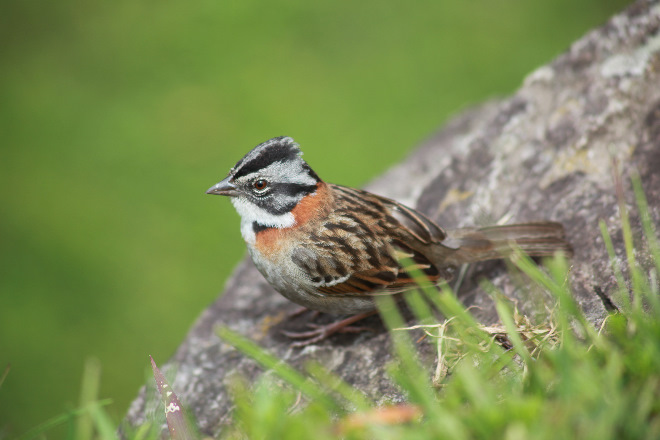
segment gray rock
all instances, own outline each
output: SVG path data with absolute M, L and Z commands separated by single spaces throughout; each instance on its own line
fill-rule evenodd
M 623 178 L 635 237 L 642 237 L 628 176 L 636 170 L 641 177 L 655 225 L 660 224 L 660 1 L 638 1 L 600 28 L 587 34 L 551 63 L 531 73 L 517 93 L 508 99 L 486 103 L 455 118 L 404 161 L 367 187 L 371 190 L 416 207 L 447 228 L 492 223 L 504 218 L 515 222 L 547 218 L 563 222 L 576 253 L 572 261 L 572 281 L 576 298 L 591 321 L 598 325 L 606 313 L 593 288 L 598 285 L 607 295 L 615 290 L 615 283 L 597 222 L 604 219 L 612 236 L 620 259 L 624 254 L 612 165 L 616 161 Z M 220 324 L 254 340 L 287 363 L 299 368 L 312 358 L 378 402 L 399 401 L 405 398 L 385 374 L 384 367 L 392 358 L 388 336 L 376 317 L 366 323 L 376 330 L 355 335 L 339 335 L 321 343 L 301 349 L 292 349 L 279 330 L 302 329 L 310 317 L 306 315 L 287 321 L 283 318 L 297 308 L 271 289 L 248 259 L 240 263 L 221 297 L 204 312 L 165 369 L 177 369 L 173 387 L 197 419 L 203 432 L 213 436 L 230 420 L 232 403 L 225 387 L 233 374 L 239 373 L 252 380 L 262 372 L 255 363 L 218 338 L 213 329 Z M 478 319 L 486 322 L 496 319 L 490 298 L 479 288 L 477 280 L 485 276 L 518 302 L 519 308 L 531 314 L 538 308 L 538 298 L 531 298 L 515 285 L 501 261 L 473 264 L 458 293 L 465 305 L 476 305 Z M 131 425 L 143 424 L 160 404 L 150 385 L 144 387 L 130 408 L 126 420 Z M 419 347 L 427 362 L 432 363 L 432 349 L 423 344 Z M 641 250 L 640 261 L 648 260 Z

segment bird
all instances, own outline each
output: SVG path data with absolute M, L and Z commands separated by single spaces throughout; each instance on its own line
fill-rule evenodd
M 420 212 L 388 198 L 360 189 L 324 182 L 303 158 L 301 148 L 291 137 L 279 136 L 257 145 L 233 166 L 225 178 L 208 189 L 205 193 L 229 197 L 241 219 L 240 230 L 254 265 L 275 290 L 289 300 L 311 310 L 337 315 L 351 315 L 342 321 L 307 332 L 287 333 L 294 338 L 304 338 L 295 345 L 301 346 L 320 341 L 365 317 L 375 313 L 377 295 L 388 294 L 400 297 L 402 293 L 418 286 L 412 269 L 419 271 L 433 284 L 451 281 L 462 264 L 510 257 L 515 246 L 531 257 L 553 256 L 557 251 L 569 256 L 573 253 L 561 223 L 548 221 L 446 230 Z

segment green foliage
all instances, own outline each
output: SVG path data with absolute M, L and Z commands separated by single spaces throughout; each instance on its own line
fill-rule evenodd
M 66 438 L 74 440 L 88 440 L 92 439 L 109 440 L 116 440 L 115 427 L 108 414 L 104 409 L 112 402 L 108 399 L 98 400 L 98 391 L 100 379 L 100 366 L 97 359 L 87 359 L 85 366 L 81 388 L 80 403 L 78 408 L 52 418 L 32 428 L 19 437 L 20 440 L 29 440 L 37 438 L 43 438 L 59 426 L 67 426 Z

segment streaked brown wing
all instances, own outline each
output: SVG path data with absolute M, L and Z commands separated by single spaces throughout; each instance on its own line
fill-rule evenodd
M 371 270 L 357 272 L 352 275 L 345 281 L 336 284 L 319 286 L 318 290 L 326 294 L 360 295 L 393 294 L 400 293 L 418 287 L 418 283 L 408 271 L 411 266 L 404 267 L 400 267 L 396 273 L 383 271 Z M 440 271 L 433 265 L 413 264 L 414 268 L 420 270 L 427 278 L 429 285 L 437 284 L 442 281 L 450 281 L 453 277 L 453 267 L 447 267 Z
M 414 238 L 424 243 L 438 243 L 443 241 L 447 237 L 447 233 L 437 224 L 421 213 L 415 210 L 390 199 L 365 191 L 339 185 L 329 184 L 333 191 L 345 200 L 350 200 L 355 203 L 358 210 L 360 202 L 366 203 L 366 206 L 377 207 L 383 212 L 384 228 L 402 227 L 408 231 Z
M 310 246 L 294 249 L 292 261 L 304 271 L 320 292 L 341 295 L 371 295 L 379 293 L 393 294 L 413 288 L 416 284 L 405 265 L 410 265 L 422 271 L 432 283 L 452 278 L 452 268 L 437 269 L 420 249 L 443 240 L 446 235 L 442 229 L 420 213 L 388 199 L 355 189 L 331 185 L 339 207 L 326 217 L 320 226 L 316 225 L 312 234 Z

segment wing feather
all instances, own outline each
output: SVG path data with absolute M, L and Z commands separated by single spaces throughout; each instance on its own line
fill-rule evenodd
M 413 269 L 420 270 L 433 284 L 453 277 L 453 267 L 438 269 L 424 254 L 423 249 L 434 243 L 441 242 L 446 236 L 446 232 L 422 214 L 389 199 L 351 188 L 330 184 L 335 197 L 340 198 L 335 209 L 322 222 L 321 226 L 316 225 L 309 246 L 296 248 L 293 252 L 292 259 L 308 277 L 320 292 L 331 295 L 360 296 L 379 294 L 393 294 L 414 288 L 417 284 L 408 271 Z

